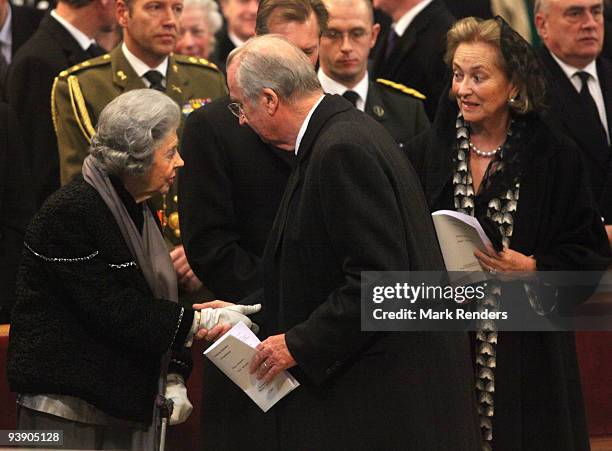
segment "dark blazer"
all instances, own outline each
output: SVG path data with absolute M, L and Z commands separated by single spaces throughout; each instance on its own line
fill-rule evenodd
M 16 300 L 15 285 L 17 271 L 21 258 L 25 229 L 35 210 L 30 188 L 31 179 L 29 173 L 25 150 L 15 115 L 10 106 L 4 103 L 0 103 L 0 209 L 3 213 L 0 217 L 0 323 L 9 322 L 10 312 Z
M 423 102 L 397 89 L 375 82 L 370 82 L 368 88 L 368 92 L 365 104 L 365 112 L 384 126 L 394 139 L 400 148 L 403 148 L 409 140 L 425 130 L 429 129 L 430 124 L 423 106 Z
M 542 47 L 539 52 L 545 67 L 550 87 L 549 103 L 551 116 L 561 125 L 563 132 L 573 139 L 580 149 L 583 156 L 587 172 L 589 176 L 589 183 L 607 224 L 612 224 L 612 149 L 606 141 L 597 139 L 598 135 L 596 127 L 600 126 L 589 120 L 589 116 L 580 100 L 579 94 L 563 71 L 546 48 Z M 597 70 L 601 88 L 603 93 L 609 130 L 612 134 L 612 62 L 603 58 L 597 58 Z
M 229 97 L 223 97 L 192 113 L 187 119 L 181 142 L 181 151 L 185 164 L 180 173 L 179 196 L 181 200 L 179 207 L 181 222 L 181 234 L 189 262 L 196 275 L 221 299 L 239 300 L 262 286 L 260 259 L 291 169 L 291 153 L 274 149 L 263 143 L 250 127 L 241 127 L 237 118 L 228 110 Z
M 11 5 L 12 17 L 12 54 L 15 55 L 17 51 L 36 31 L 45 13 L 43 11 L 33 8 L 22 6 Z
M 302 385 L 276 405 L 279 448 L 283 450 L 340 449 L 362 450 L 379 449 L 405 449 L 408 436 L 412 450 L 450 449 L 475 450 L 478 444 L 467 333 L 374 333 L 360 331 L 360 283 L 362 270 L 414 270 L 439 269 L 442 264 L 426 203 L 412 167 L 383 127 L 338 96 L 326 96 L 312 115 L 298 152 L 298 163 L 289 180 L 264 253 L 264 308 L 270 333 L 285 333 L 286 344 L 299 365 L 291 370 Z
M 27 41 L 17 53 L 9 70 L 7 86 L 7 98 L 17 114 L 26 146 L 31 169 L 33 189 L 37 206 L 41 205 L 47 196 L 60 187 L 58 150 L 51 115 L 51 90 L 54 78 L 63 70 L 89 58 L 87 54 L 63 26 L 49 15 L 46 14 L 35 34 Z
M 444 4 L 443 0 L 435 0 L 418 14 L 395 45 L 388 61 L 384 59 L 389 29 L 381 34 L 373 51 L 372 67 L 370 72 L 374 78 L 384 78 L 414 88 L 426 96 L 425 109 L 429 118 L 433 120 L 440 95 L 445 86 L 448 70 L 443 61 L 446 42 L 446 34 L 455 20 Z
M 216 41 L 215 48 L 211 56 L 211 60 L 220 68 L 225 76 L 226 70 L 226 63 L 227 57 L 231 51 L 235 48 L 235 46 L 228 36 L 226 26 L 224 26 L 215 34 Z
M 500 332 L 496 353 L 497 365 L 495 372 L 495 415 L 493 421 L 493 449 L 504 451 L 537 450 L 581 451 L 589 449 L 589 439 L 580 384 L 580 379 L 573 332 Z M 526 128 L 525 147 L 518 207 L 514 217 L 514 230 L 510 247 L 526 255 L 535 255 L 538 271 L 602 271 L 610 263 L 610 250 L 601 221 L 588 186 L 580 157 L 572 143 L 559 132 L 533 116 Z M 408 145 L 407 151 L 421 180 L 431 210 L 454 209 L 452 180 L 455 149 L 455 134 L 456 104 L 452 104 L 445 119 L 437 118 L 431 131 L 420 136 Z M 506 293 L 501 302 L 528 302 L 523 289 Z M 560 297 L 561 307 L 570 306 L 585 299 L 565 296 Z
M 135 261 L 112 213 L 97 191 L 79 176 L 51 196 L 35 216 L 28 228 L 25 240 L 27 245 L 18 279 L 18 300 L 13 313 L 8 354 L 7 372 L 11 390 L 20 393 L 69 395 L 85 400 L 114 417 L 146 422 L 150 421 L 158 386 L 162 357 L 168 350 L 185 351 L 184 343 L 193 321 L 193 311 L 182 308 L 179 304 L 154 297 L 138 265 L 126 264 Z M 170 371 L 188 375 L 189 360 L 179 361 L 173 356 Z
M 485 19 L 489 19 L 493 17 L 490 0 L 472 0 L 468 1 L 462 0 L 444 0 L 445 5 L 454 17 L 458 19 L 466 17 L 473 16 Z

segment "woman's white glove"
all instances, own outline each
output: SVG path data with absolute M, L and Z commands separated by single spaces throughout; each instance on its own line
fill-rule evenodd
M 206 308 L 200 311 L 200 320 L 197 329 L 211 329 L 218 324 L 229 324 L 232 326 L 236 325 L 240 321 L 244 322 L 254 333 L 258 333 L 259 329 L 258 325 L 252 322 L 247 315 L 259 312 L 261 309 L 261 304 L 256 304 L 254 305 L 234 305 L 218 308 Z
M 181 424 L 188 419 L 193 409 L 193 407 L 187 396 L 187 390 L 182 376 L 175 373 L 167 374 L 167 379 L 165 397 L 173 401 L 173 408 L 169 423 L 171 425 Z

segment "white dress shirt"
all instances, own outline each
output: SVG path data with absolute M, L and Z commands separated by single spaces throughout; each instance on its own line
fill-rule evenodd
M 390 26 L 396 33 L 400 37 L 401 37 L 417 15 L 430 4 L 434 0 L 423 0 L 408 11 L 396 22 L 395 22 Z
M 144 76 L 144 74 L 152 70 L 157 70 L 163 77 L 162 84 L 165 88 L 166 84 L 166 77 L 168 65 L 168 57 L 165 58 L 162 63 L 156 67 L 151 68 L 145 63 L 129 51 L 129 50 L 124 42 L 122 45 L 122 51 L 125 57 L 129 63 L 136 73 L 141 79 L 147 88 L 152 84 Z
M 92 44 L 95 44 L 95 40 L 89 37 L 84 33 L 65 19 L 58 14 L 55 9 L 51 11 L 50 15 L 61 24 L 78 43 L 83 50 L 87 50 Z
M 297 156 L 301 141 L 307 129 L 310 120 L 312 115 L 318 106 L 321 102 L 325 96 L 321 96 L 313 106 L 310 110 L 305 119 L 301 127 L 297 136 L 295 147 L 295 153 Z
M 348 90 L 354 91 L 358 96 L 355 107 L 361 111 L 365 111 L 365 103 L 367 98 L 369 83 L 369 77 L 367 71 L 363 78 L 352 88 L 348 88 L 344 85 L 330 78 L 320 67 L 317 74 L 321 85 L 325 93 L 342 95 Z
M 605 130 L 607 136 L 608 144 L 610 144 L 610 136 L 608 128 L 607 116 L 603 94 L 597 72 L 596 62 L 594 59 L 592 62 L 582 69 L 576 68 L 569 65 L 560 60 L 554 53 L 550 52 L 550 53 L 553 58 L 559 65 L 577 91 L 579 93 L 582 87 L 582 82 L 577 73 L 582 71 L 588 73 L 590 76 L 587 83 L 589 91 L 596 105 L 599 114 L 600 120 Z

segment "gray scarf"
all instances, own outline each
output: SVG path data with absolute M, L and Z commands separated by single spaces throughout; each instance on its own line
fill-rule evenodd
M 107 175 L 92 156 L 88 156 L 85 160 L 82 169 L 83 177 L 100 195 L 112 213 L 118 225 L 122 235 L 131 253 L 143 274 L 154 296 L 160 298 L 178 302 L 178 291 L 176 275 L 164 240 L 156 224 L 151 212 L 143 202 L 142 206 L 144 214 L 144 223 L 142 236 L 138 231 Z

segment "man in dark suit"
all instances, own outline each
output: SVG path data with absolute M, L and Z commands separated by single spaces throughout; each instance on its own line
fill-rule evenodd
M 42 11 L 29 7 L 12 5 L 8 0 L 0 0 L 0 78 L 3 83 L 5 80 L 6 70 L 16 52 L 35 32 L 44 14 Z
M 439 98 L 446 84 L 446 75 L 448 71 L 443 61 L 446 41 L 446 34 L 455 20 L 444 4 L 443 0 L 374 0 L 374 6 L 390 16 L 393 22 L 389 30 L 382 33 L 373 54 L 371 73 L 375 78 L 384 78 L 414 88 L 425 95 L 425 109 L 430 120 L 434 118 Z
M 13 5 L 7 0 L 0 0 L 0 98 L 5 96 L 4 90 L 8 68 L 16 52 L 31 36 L 36 30 L 44 14 L 42 11 L 27 7 Z
M 370 80 L 367 71 L 368 52 L 374 45 L 380 29 L 379 24 L 373 24 L 372 4 L 370 0 L 324 0 L 329 16 L 327 31 L 322 35 L 320 45 L 320 66 L 318 72 L 318 77 L 325 93 L 342 95 L 359 109 L 373 117 L 385 127 L 402 149 L 409 139 L 429 128 L 429 122 L 422 105 L 423 96 L 418 92 L 403 85 L 380 79 L 375 82 Z
M 228 58 L 228 86 L 240 124 L 252 127 L 262 140 L 297 156 L 297 166 L 292 172 L 264 252 L 264 308 L 268 333 L 273 334 L 259 345 L 249 369 L 265 382 L 289 368 L 302 385 L 275 406 L 279 449 L 400 449 L 406 446 L 406 437 L 410 437 L 412 450 L 446 449 L 472 450 L 478 447 L 467 334 L 396 333 L 362 332 L 360 324 L 361 270 L 435 270 L 443 266 L 425 199 L 413 169 L 384 128 L 339 96 L 325 96 L 311 65 L 298 48 L 275 36 L 262 36 L 251 40 Z
M 602 0 L 538 0 L 535 7 L 535 19 L 537 30 L 545 46 L 541 50 L 541 55 L 550 83 L 550 110 L 554 118 L 560 122 L 564 130 L 582 150 L 593 194 L 601 209 L 609 239 L 612 246 L 612 149 L 610 145 L 612 128 L 612 62 L 601 57 L 604 33 Z
M 41 205 L 48 195 L 60 187 L 58 151 L 51 115 L 51 90 L 54 78 L 63 70 L 94 56 L 103 53 L 93 39 L 98 32 L 110 28 L 115 21 L 114 0 L 61 0 L 52 12 L 45 16 L 36 32 L 18 51 L 10 68 L 6 88 L 8 101 L 15 111 L 21 125 L 32 176 L 32 188 L 34 192 L 37 206 Z
M 225 20 L 225 24 L 216 34 L 216 46 L 211 58 L 225 73 L 225 62 L 229 53 L 235 48 L 241 45 L 247 40 L 254 35 L 256 18 L 259 0 L 220 0 L 221 11 Z
M 195 273 L 219 299 L 238 299 L 248 295 L 262 286 L 260 258 L 291 168 L 291 156 L 263 143 L 251 129 L 240 127 L 228 107 L 229 97 L 218 100 L 191 114 L 186 123 L 181 145 L 182 155 L 186 163 L 181 172 L 181 182 L 179 186 L 181 229 L 187 257 Z M 297 0 L 290 2 L 275 0 L 262 0 L 258 14 L 257 23 L 257 34 L 275 33 L 283 35 L 307 53 L 313 65 L 317 63 L 320 31 L 327 25 L 327 14 L 321 0 Z M 291 6 L 292 19 L 284 19 L 284 13 Z
M 29 176 L 27 157 L 20 134 L 15 114 L 7 103 L 0 103 L 0 209 L 3 213 L 0 217 L 0 323 L 9 323 L 11 310 L 16 300 L 15 290 L 17 270 L 20 264 L 25 229 L 34 212 L 34 204 L 30 189 L 31 178 Z

